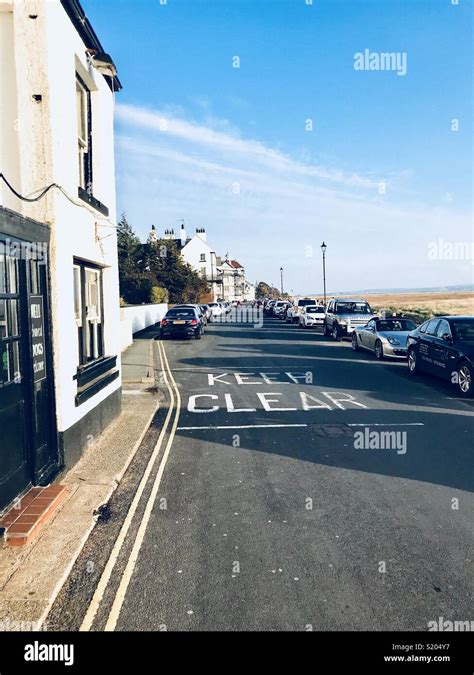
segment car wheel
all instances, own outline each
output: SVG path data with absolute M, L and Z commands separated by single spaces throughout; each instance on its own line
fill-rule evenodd
M 202 332 L 199 328 L 196 332 L 195 330 L 195 338 L 196 340 L 200 340 L 202 337 Z
M 418 357 L 417 353 L 414 348 L 408 349 L 407 362 L 410 374 L 416 374 L 419 372 Z
M 352 336 L 352 349 L 355 351 L 359 351 L 359 345 L 358 345 L 356 333 L 354 332 Z
M 375 355 L 378 360 L 383 360 L 384 357 L 383 346 L 380 340 L 377 340 L 375 346 Z
M 324 336 L 328 337 L 330 334 L 330 332 L 326 322 L 325 322 L 323 326 L 323 332 Z
M 464 397 L 468 397 L 472 396 L 472 368 L 467 362 L 463 362 L 458 366 L 457 375 L 457 383 L 460 395 Z
M 339 341 L 340 337 L 339 330 L 337 324 L 334 324 L 331 333 L 332 337 L 334 341 Z

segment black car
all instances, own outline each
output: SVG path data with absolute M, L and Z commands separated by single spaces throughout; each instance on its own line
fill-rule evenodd
M 204 331 L 203 322 L 196 308 L 192 307 L 174 307 L 167 312 L 160 325 L 160 338 L 163 339 L 167 337 L 188 337 L 197 339 L 201 339 L 202 335 Z
M 461 396 L 466 397 L 472 396 L 473 388 L 472 384 L 474 353 L 474 317 L 464 316 L 448 316 L 431 319 L 409 333 L 407 343 L 407 358 L 409 370 L 413 374 L 422 371 L 436 375 L 450 381 L 456 385 Z

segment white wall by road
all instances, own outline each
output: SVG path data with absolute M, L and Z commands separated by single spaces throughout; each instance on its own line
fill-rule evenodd
M 132 344 L 133 340 L 133 335 L 138 332 L 161 321 L 168 309 L 168 304 L 163 303 L 159 304 L 140 305 L 121 308 L 121 349 L 122 351 Z

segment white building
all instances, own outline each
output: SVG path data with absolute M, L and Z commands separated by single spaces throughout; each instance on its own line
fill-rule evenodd
M 223 299 L 230 302 L 235 301 L 239 301 L 241 302 L 245 300 L 245 285 L 246 281 L 245 276 L 245 268 L 237 261 L 226 257 L 221 266 L 223 282 Z
M 121 89 L 112 60 L 105 52 L 77 0 L 0 0 L 0 167 L 7 182 L 0 180 L 0 427 L 3 433 L 0 448 L 0 510 L 31 485 L 48 482 L 61 467 L 74 465 L 84 450 L 121 410 L 119 300 L 115 221 L 115 194 L 113 116 L 115 92 Z M 26 198 L 39 197 L 34 203 L 18 198 L 13 191 Z
M 188 239 L 181 251 L 184 260 L 207 281 L 211 290 L 213 301 L 216 301 L 222 293 L 222 276 L 218 267 L 218 259 L 214 250 L 207 242 L 207 236 L 204 228 L 197 228 L 196 233 L 192 238 Z
M 196 232 L 194 236 L 190 237 L 187 233 L 184 224 L 182 224 L 177 235 L 173 229 L 165 229 L 163 237 L 164 240 L 172 240 L 180 251 L 184 260 L 188 264 L 208 282 L 212 298 L 212 301 L 216 301 L 222 294 L 222 271 L 219 266 L 220 261 L 212 247 L 208 244 L 206 232 L 204 228 L 196 228 Z M 153 225 L 149 235 L 149 241 L 157 241 L 159 235 Z

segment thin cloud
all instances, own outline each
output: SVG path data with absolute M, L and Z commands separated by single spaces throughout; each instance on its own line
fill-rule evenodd
M 433 286 L 468 282 L 472 277 L 472 266 L 446 261 L 441 267 L 427 258 L 429 242 L 444 235 L 448 226 L 451 238 L 460 241 L 471 238 L 469 215 L 455 211 L 451 203 L 424 204 L 412 194 L 407 202 L 407 190 L 412 184 L 410 171 L 391 169 L 384 180 L 387 194 L 380 194 L 376 168 L 369 175 L 323 167 L 307 157 L 291 157 L 256 140 L 243 138 L 226 120 L 217 121 L 203 115 L 204 122 L 187 121 L 184 110 L 168 107 L 163 112 L 130 105 L 119 105 L 117 109 L 117 174 L 119 210 L 125 210 L 142 238 L 153 222 L 161 233 L 165 228 L 175 226 L 181 217 L 194 227 L 206 227 L 209 239 L 218 254 L 228 250 L 245 264 L 250 278 L 261 278 L 274 282 L 280 265 L 284 266 L 288 287 L 300 292 L 317 289 L 320 282 L 319 247 L 323 238 L 328 244 L 328 274 L 333 288 Z
M 323 167 L 298 162 L 278 151 L 268 147 L 258 141 L 241 138 L 235 135 L 210 128 L 175 117 L 163 112 L 151 111 L 145 108 L 131 105 L 121 104 L 116 107 L 116 118 L 128 126 L 143 130 L 152 130 L 160 134 L 175 137 L 193 143 L 210 147 L 215 151 L 230 153 L 236 153 L 265 165 L 275 171 L 296 173 L 305 176 L 317 178 L 345 185 L 376 190 L 381 181 L 359 175 L 355 173 L 348 175 L 341 171 L 330 170 Z

